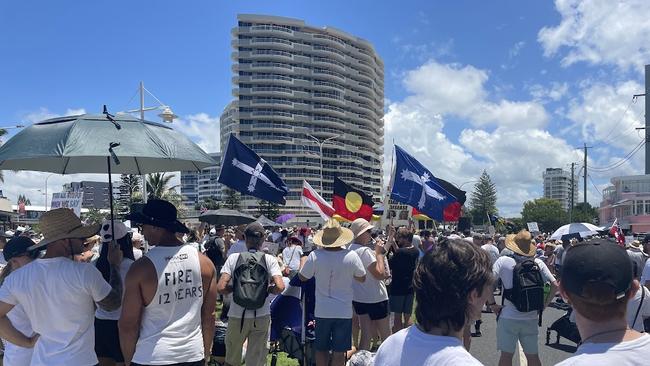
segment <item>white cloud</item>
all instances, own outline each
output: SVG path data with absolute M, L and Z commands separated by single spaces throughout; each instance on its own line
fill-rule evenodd
M 173 122 L 174 129 L 183 133 L 199 145 L 202 149 L 208 153 L 211 153 L 220 151 L 220 124 L 219 117 L 215 117 L 211 116 L 206 113 L 198 113 L 196 114 L 188 115 Z
M 86 112 L 84 108 L 76 108 L 68 109 L 63 113 L 59 113 L 51 111 L 47 108 L 41 106 L 38 110 L 27 113 L 20 118 L 21 122 L 27 124 L 31 124 L 39 122 L 48 119 L 63 116 L 68 116 L 85 114 Z
M 544 107 L 536 101 L 515 101 L 504 99 L 493 102 L 490 94 L 487 90 L 488 72 L 469 65 L 445 64 L 430 61 L 404 75 L 404 83 L 410 95 L 400 101 L 393 101 L 388 105 L 385 117 L 385 151 L 384 170 L 387 183 L 390 172 L 393 141 L 406 149 L 440 178 L 459 184 L 476 180 L 485 168 L 498 186 L 498 206 L 502 215 L 519 216 L 524 201 L 540 197 L 542 189 L 542 172 L 548 167 L 562 167 L 581 156 L 570 144 L 542 129 L 548 118 Z M 456 141 L 445 133 L 445 122 L 448 117 L 465 120 L 467 124 Z M 469 182 L 462 188 L 470 192 L 474 189 Z M 495 130 L 489 131 L 483 128 L 497 126 Z
M 529 87 L 529 91 L 530 95 L 537 101 L 541 103 L 551 102 L 556 102 L 560 100 L 567 95 L 568 90 L 569 92 L 569 87 L 567 82 L 559 83 L 561 82 L 551 82 L 548 87 L 543 86 L 540 84 L 535 84 Z
M 581 140 L 588 143 L 596 143 L 628 150 L 637 144 L 641 140 L 635 128 L 641 127 L 643 119 L 644 101 L 642 99 L 633 103 L 632 96 L 643 91 L 644 87 L 635 81 L 630 80 L 613 85 L 598 83 L 585 84 L 579 96 L 571 101 L 566 115 L 581 132 Z
M 516 42 L 511 48 L 508 53 L 510 59 L 514 58 L 518 56 L 525 45 L 527 43 L 524 41 L 518 41 L 520 42 Z
M 417 105 L 431 112 L 456 116 L 466 119 L 476 126 L 496 125 L 500 126 L 507 125 L 513 128 L 527 128 L 542 127 L 548 122 L 548 116 L 546 111 L 540 103 L 533 101 L 512 101 L 503 99 L 494 101 L 490 100 L 485 85 L 489 78 L 488 73 L 471 65 L 449 64 L 442 64 L 432 60 L 414 70 L 407 72 L 404 81 L 405 88 L 413 95 L 406 98 L 410 104 Z
M 650 7 L 646 0 L 608 1 L 594 0 L 555 0 L 555 6 L 561 17 L 561 23 L 555 26 L 542 28 L 538 34 L 538 40 L 542 45 L 546 56 L 562 55 L 562 65 L 567 66 L 581 61 L 593 64 L 614 65 L 624 70 L 633 69 L 639 71 L 643 70 L 643 66 L 650 57 L 650 48 L 647 43 L 650 38 Z

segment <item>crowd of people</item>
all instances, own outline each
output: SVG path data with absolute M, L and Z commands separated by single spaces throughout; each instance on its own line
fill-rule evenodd
M 179 220 L 174 205 L 162 200 L 150 200 L 142 210 L 128 215 L 128 223 L 106 220 L 100 225 L 86 225 L 69 209 L 48 210 L 40 220 L 38 233 L 24 228 L 19 232 L 7 232 L 0 240 L 4 262 L 0 278 L 0 336 L 4 343 L 3 365 L 170 365 L 197 366 L 214 362 L 227 365 L 265 365 L 272 345 L 294 341 L 301 349 L 291 356 L 320 365 L 481 365 L 470 352 L 472 337 L 481 337 L 481 317 L 495 316 L 497 320 L 495 347 L 500 353 L 499 365 L 511 365 L 519 343 L 529 365 L 541 365 L 538 346 L 539 331 L 544 310 L 553 300 L 571 307 L 569 319 L 577 327 L 581 340 L 576 352 L 561 365 L 641 365 L 650 354 L 650 337 L 645 334 L 645 320 L 650 319 L 649 263 L 650 237 L 629 244 L 627 250 L 606 238 L 552 240 L 525 230 L 503 236 L 468 232 L 415 230 L 411 227 L 376 227 L 362 218 L 345 225 L 330 219 L 319 229 L 292 227 L 267 229 L 257 222 L 244 225 L 189 228 Z

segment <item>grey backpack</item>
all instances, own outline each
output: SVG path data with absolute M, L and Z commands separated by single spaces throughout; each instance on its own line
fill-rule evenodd
M 232 278 L 233 280 L 233 301 L 245 310 L 255 310 L 261 308 L 264 304 L 268 295 L 268 288 L 270 276 L 268 271 L 264 252 L 244 252 L 239 255 Z

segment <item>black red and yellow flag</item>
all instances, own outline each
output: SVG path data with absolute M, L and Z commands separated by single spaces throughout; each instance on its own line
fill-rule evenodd
M 337 177 L 334 177 L 334 189 L 332 199 L 333 207 L 335 211 L 335 214 L 347 220 L 352 221 L 358 218 L 363 218 L 370 222 L 373 214 L 373 204 L 372 197 L 368 195 L 364 192 L 349 185 Z

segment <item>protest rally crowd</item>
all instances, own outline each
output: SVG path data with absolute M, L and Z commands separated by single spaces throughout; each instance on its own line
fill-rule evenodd
M 57 209 L 46 212 L 40 220 L 39 231 L 6 232 L 2 241 L 4 259 L 0 289 L 0 334 L 4 344 L 3 365 L 202 365 L 207 364 L 264 365 L 278 347 L 303 364 L 340 365 L 481 365 L 470 353 L 472 336 L 481 336 L 481 317 L 497 317 L 495 347 L 500 353 L 499 365 L 511 365 L 519 343 L 529 365 L 540 365 L 538 338 L 544 308 L 554 301 L 567 306 L 566 329 L 577 331 L 578 351 L 560 365 L 642 365 L 650 358 L 650 337 L 644 333 L 644 320 L 650 320 L 650 300 L 646 285 L 650 277 L 650 236 L 625 248 L 605 236 L 582 239 L 551 240 L 524 230 L 503 236 L 450 230 L 417 232 L 411 227 L 376 227 L 362 218 L 343 225 L 333 218 L 318 229 L 285 226 L 268 230 L 257 222 L 231 227 L 222 226 L 189 228 L 178 220 L 175 206 L 164 200 L 150 200 L 142 210 L 128 215 L 128 223 L 107 220 L 101 225 L 84 225 L 70 209 Z

